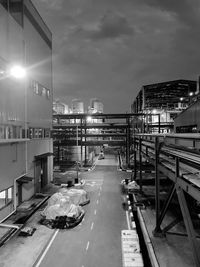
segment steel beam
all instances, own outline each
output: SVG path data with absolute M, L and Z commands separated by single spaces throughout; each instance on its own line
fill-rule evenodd
M 161 225 L 163 220 L 165 216 L 171 201 L 174 195 L 176 188 L 174 183 L 171 188 L 167 198 L 164 205 L 158 218 L 158 223 L 157 221 L 156 227 L 153 233 L 154 233 L 155 237 L 158 232 L 159 234 L 164 231 L 161 230 Z
M 191 246 L 195 263 L 197 267 L 199 267 L 200 265 L 200 259 L 199 246 L 197 242 L 196 235 L 193 226 L 190 214 L 188 208 L 187 203 L 185 198 L 184 193 L 181 187 L 180 186 L 176 186 L 176 189 L 179 202 L 183 217 L 183 218 L 187 232 L 189 241 Z
M 142 193 L 142 141 L 140 137 L 139 140 L 139 181 L 140 189 L 140 193 Z
M 156 191 L 155 200 L 156 218 L 156 227 L 157 231 L 160 230 L 159 222 L 160 212 L 160 188 L 159 171 L 158 167 L 159 159 L 159 141 L 158 137 L 155 137 L 155 187 Z

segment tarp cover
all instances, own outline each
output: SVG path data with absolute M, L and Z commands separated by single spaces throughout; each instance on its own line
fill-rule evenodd
M 62 188 L 59 190 L 59 194 L 60 193 L 65 197 L 69 197 L 72 203 L 76 205 L 83 205 L 89 202 L 87 201 L 89 200 L 87 194 L 85 190 L 81 189 L 76 189 L 72 188 L 70 189 L 66 188 Z
M 79 206 L 76 205 L 71 202 L 69 197 L 63 197 L 62 194 L 58 193 L 56 193 L 56 197 L 54 193 L 52 200 L 50 197 L 50 203 L 48 203 L 47 207 L 42 211 L 42 215 L 46 217 L 47 220 L 55 220 L 57 216 L 65 216 L 73 218 L 77 218 L 82 212 L 84 215 L 84 210 Z M 52 204 L 55 203 L 57 204 Z

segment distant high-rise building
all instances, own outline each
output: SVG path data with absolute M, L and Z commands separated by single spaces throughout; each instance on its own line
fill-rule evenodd
M 73 99 L 72 102 L 72 113 L 77 113 L 75 114 L 84 113 L 84 104 L 81 100 L 77 99 Z
M 92 98 L 91 100 L 90 98 L 90 104 L 88 112 L 91 113 L 103 113 L 103 104 L 100 100 L 96 98 Z

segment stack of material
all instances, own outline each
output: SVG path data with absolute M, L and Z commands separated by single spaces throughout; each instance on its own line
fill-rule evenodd
M 129 192 L 134 192 L 140 190 L 140 188 L 138 184 L 134 181 L 130 181 L 129 179 L 125 179 L 124 181 L 123 179 L 121 183 L 122 187 L 122 191 L 124 192 L 128 191 Z

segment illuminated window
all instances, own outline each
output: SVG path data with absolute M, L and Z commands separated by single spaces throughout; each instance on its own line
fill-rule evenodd
M 36 81 L 32 81 L 32 83 L 33 89 L 35 94 L 39 94 L 39 87 L 37 82 Z
M 46 89 L 46 95 L 49 100 L 50 97 L 50 90 L 48 89 Z
M 4 190 L 0 191 L 0 209 L 1 209 L 10 204 L 13 202 L 13 187 L 10 187 Z
M 44 87 L 42 87 L 42 95 L 45 96 L 46 94 L 46 88 Z

